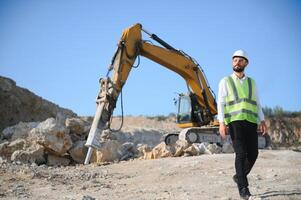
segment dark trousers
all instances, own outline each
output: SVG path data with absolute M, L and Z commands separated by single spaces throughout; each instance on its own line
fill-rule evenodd
M 248 187 L 248 183 L 247 176 L 250 172 L 257 158 L 258 154 L 258 141 L 257 128 L 257 124 L 249 122 L 245 120 L 240 121 L 234 121 L 229 124 L 229 130 L 233 144 L 233 146 L 235 153 L 235 163 L 236 175 L 238 179 L 238 188 L 240 189 L 244 187 Z

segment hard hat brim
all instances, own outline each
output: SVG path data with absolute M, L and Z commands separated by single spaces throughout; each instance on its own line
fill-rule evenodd
M 236 57 L 244 58 L 247 62 L 249 62 L 247 58 L 243 56 L 240 56 L 236 55 L 231 58 L 234 59 Z

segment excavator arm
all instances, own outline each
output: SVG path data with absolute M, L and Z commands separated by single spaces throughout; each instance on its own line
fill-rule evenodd
M 175 72 L 184 78 L 191 93 L 193 93 L 198 105 L 202 111 L 202 123 L 198 125 L 206 125 L 213 120 L 213 116 L 217 114 L 217 110 L 214 96 L 206 79 L 205 75 L 195 60 L 183 52 L 175 49 L 154 34 L 151 34 L 142 28 L 142 24 L 136 24 L 124 30 L 113 58 L 108 71 L 107 77 L 100 80 L 100 91 L 97 97 L 97 107 L 96 112 L 89 134 L 86 144 L 89 148 L 85 163 L 85 164 L 89 163 L 92 150 L 92 147 L 97 148 L 101 145 L 99 143 L 101 131 L 107 128 L 109 122 L 119 96 L 133 66 L 137 57 L 141 55 Z M 154 45 L 142 40 L 142 30 L 153 39 L 162 45 L 163 47 Z M 111 71 L 112 73 L 111 77 L 109 76 Z

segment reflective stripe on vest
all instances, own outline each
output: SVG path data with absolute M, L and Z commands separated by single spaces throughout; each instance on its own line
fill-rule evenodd
M 251 78 L 247 78 L 247 81 L 245 81 L 241 84 L 239 80 L 235 80 L 230 76 L 226 78 L 226 83 L 228 91 L 228 95 L 225 102 L 224 107 L 224 119 L 226 124 L 228 124 L 233 121 L 240 120 L 245 120 L 249 121 L 253 123 L 257 123 L 258 114 L 257 111 L 257 103 L 256 98 L 254 94 L 254 82 Z

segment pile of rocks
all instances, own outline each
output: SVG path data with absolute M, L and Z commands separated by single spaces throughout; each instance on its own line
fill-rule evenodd
M 58 114 L 56 118 L 49 118 L 42 122 L 29 122 L 27 123 L 21 122 L 14 126 L 4 129 L 2 133 L 3 139 L 2 143 L 0 145 L 0 156 L 12 161 L 20 161 L 24 163 L 31 163 L 53 165 L 67 165 L 73 162 L 82 162 L 79 152 L 81 152 L 83 156 L 85 152 L 84 145 L 85 136 L 89 129 L 89 123 L 83 119 L 77 118 L 67 118 L 64 115 Z
M 140 151 L 143 152 L 142 158 L 145 159 L 152 159 L 168 157 L 192 156 L 195 156 L 203 154 L 208 154 L 229 153 L 233 153 L 234 151 L 232 145 L 229 143 L 224 143 L 223 146 L 218 146 L 217 144 L 213 143 L 214 144 L 206 143 L 195 143 L 191 144 L 186 141 L 180 140 L 178 140 L 175 144 L 171 146 L 167 146 L 163 141 L 151 150 L 146 148 L 145 149 L 144 145 Z
M 46 164 L 51 166 L 56 165 L 66 165 L 79 163 L 83 163 L 86 155 L 87 149 L 85 144 L 91 124 L 92 117 L 82 117 L 70 118 L 59 113 L 55 118 L 50 118 L 41 122 L 21 122 L 14 126 L 8 127 L 2 131 L 3 139 L 0 145 L 0 156 L 9 161 L 27 163 Z M 119 132 L 104 131 L 101 135 L 101 148 L 94 152 L 92 156 L 92 162 L 102 163 L 126 160 L 134 158 L 153 159 L 171 156 L 193 156 L 207 153 L 208 154 L 226 152 L 234 152 L 230 144 L 225 144 L 223 148 L 213 144 L 188 144 L 187 142 L 179 141 L 173 146 L 166 146 L 163 141 L 163 137 L 166 133 L 162 130 L 148 129 L 139 128 L 126 132 L 119 131 Z
M 59 113 L 55 118 L 49 118 L 42 122 L 21 122 L 14 126 L 8 127 L 2 131 L 2 140 L 0 146 L 0 156 L 10 161 L 18 161 L 24 163 L 31 163 L 53 165 L 67 165 L 75 163 L 83 163 L 86 155 L 87 149 L 85 144 L 91 124 L 92 117 L 85 117 L 69 118 Z M 101 162 L 109 162 L 123 160 L 136 157 L 141 154 L 136 149 L 143 143 L 148 143 L 150 147 L 159 142 L 163 133 L 155 130 L 154 131 L 141 129 L 130 132 L 118 132 L 114 133 L 106 132 L 102 133 L 102 147 L 92 155 L 92 162 L 96 161 Z

